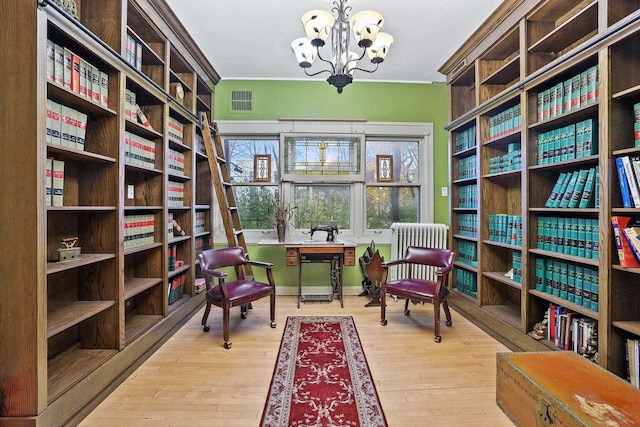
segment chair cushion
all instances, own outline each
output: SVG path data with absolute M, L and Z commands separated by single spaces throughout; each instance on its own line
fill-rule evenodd
M 405 279 L 389 282 L 386 285 L 386 292 L 392 294 L 403 297 L 417 300 L 428 299 L 434 299 L 437 284 L 436 282 L 414 278 L 410 279 Z M 442 287 L 440 293 L 440 299 L 444 298 L 448 294 L 449 290 L 445 287 Z
M 247 298 L 258 299 L 268 295 L 272 293 L 273 289 L 270 285 L 260 282 L 245 280 L 239 280 L 237 281 L 227 282 L 226 287 L 229 294 L 229 298 L 232 305 L 234 301 L 245 299 Z M 207 299 L 213 302 L 220 302 L 222 298 L 220 286 L 216 285 L 209 290 L 206 295 Z

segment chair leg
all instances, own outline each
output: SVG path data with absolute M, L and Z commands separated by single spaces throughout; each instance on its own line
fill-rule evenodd
M 230 349 L 232 343 L 231 343 L 229 335 L 230 323 L 229 316 L 230 318 L 230 308 L 228 307 L 223 307 L 223 330 L 224 348 L 226 349 Z
M 244 319 L 247 317 L 248 306 L 246 303 L 245 305 L 241 305 L 240 310 L 241 308 L 241 318 Z
M 385 326 L 387 325 L 386 314 L 386 294 L 387 293 L 382 290 L 380 292 L 380 297 L 381 317 L 381 323 L 384 327 Z
M 441 342 L 440 327 L 440 303 L 436 301 L 434 301 L 434 335 L 434 339 L 437 343 Z
M 446 299 L 442 304 L 445 312 L 446 320 L 446 326 L 450 327 L 451 325 L 452 327 L 452 321 L 451 314 L 449 309 L 448 302 Z
M 270 295 L 270 312 L 271 328 L 275 328 L 276 327 L 275 316 L 275 303 L 276 298 L 275 291 Z
M 211 308 L 211 304 L 207 302 L 205 310 L 201 323 L 203 327 L 203 331 L 206 332 L 207 332 L 210 330 L 209 325 L 206 324 L 206 322 L 210 313 Z
M 409 300 L 408 297 L 405 301 L 405 303 L 404 314 L 408 316 L 409 314 L 410 316 L 410 310 L 408 308 L 409 304 Z

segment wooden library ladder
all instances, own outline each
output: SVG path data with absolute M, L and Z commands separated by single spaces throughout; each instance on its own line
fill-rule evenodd
M 229 247 L 237 246 L 241 246 L 248 256 L 247 246 L 231 182 L 228 168 L 222 145 L 216 123 L 213 123 L 213 129 L 214 135 L 212 139 L 211 130 L 206 114 L 203 113 L 201 118 L 202 122 L 202 132 L 209 164 L 212 175 L 212 179 Z M 243 271 L 235 271 L 239 278 L 248 278 L 253 277 L 252 267 L 247 264 Z

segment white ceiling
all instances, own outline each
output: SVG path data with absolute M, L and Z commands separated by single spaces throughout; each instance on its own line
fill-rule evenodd
M 332 0 L 165 0 L 169 5 L 223 79 L 309 79 L 298 66 L 290 46 L 294 39 L 303 36 L 300 18 L 306 11 L 314 9 L 331 10 Z M 394 38 L 394 42 L 384 63 L 380 64 L 378 71 L 372 74 L 358 72 L 353 76 L 357 80 L 416 82 L 441 82 L 446 80 L 437 70 L 488 17 L 503 0 L 352 0 L 348 3 L 353 9 L 353 13 L 366 9 L 377 10 L 385 19 L 383 31 L 390 33 Z M 318 63 L 310 70 L 319 70 Z M 363 63 L 369 63 L 365 56 Z

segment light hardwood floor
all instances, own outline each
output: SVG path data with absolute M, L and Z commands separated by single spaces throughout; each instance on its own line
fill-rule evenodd
M 403 316 L 404 302 L 388 301 L 387 314 L 388 326 L 380 326 L 380 307 L 363 307 L 368 298 L 353 296 L 345 297 L 343 309 L 338 301 L 305 303 L 296 309 L 296 297 L 278 296 L 276 311 L 277 328 L 269 328 L 268 298 L 255 302 L 247 318 L 242 320 L 236 307 L 231 313 L 231 350 L 222 348 L 221 311 L 213 306 L 209 320 L 211 331 L 204 334 L 200 325 L 202 310 L 197 314 L 125 381 L 82 422 L 79 426 L 144 426 L 163 427 L 232 426 L 245 427 L 258 426 L 269 386 L 286 318 L 290 315 L 353 315 L 389 426 L 514 426 L 495 404 L 496 353 L 510 351 L 453 310 L 453 327 L 441 326 L 442 343 L 435 343 L 433 337 L 433 309 L 431 305 L 410 305 L 411 316 Z

